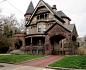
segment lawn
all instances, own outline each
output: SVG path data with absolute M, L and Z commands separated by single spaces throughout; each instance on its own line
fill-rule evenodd
M 5 62 L 18 63 L 26 61 L 33 59 L 34 59 L 46 56 L 47 55 L 0 55 L 0 61 Z
M 61 59 L 60 60 L 48 65 L 50 67 L 59 67 L 68 68 L 81 69 L 86 69 L 86 55 L 82 55 L 84 56 L 71 56 L 65 57 Z

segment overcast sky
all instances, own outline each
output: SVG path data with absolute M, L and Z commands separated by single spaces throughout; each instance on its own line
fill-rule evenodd
M 86 35 L 86 0 L 43 0 L 46 2 L 51 6 L 56 5 L 57 7 L 57 11 L 62 10 L 67 16 L 71 18 L 71 24 L 75 24 L 76 26 L 76 27 L 79 37 L 82 37 Z M 2 9 L 2 13 L 1 11 L 0 15 L 9 16 L 11 14 L 15 14 L 16 18 L 21 19 L 25 18 L 24 17 L 24 15 L 31 1 L 33 2 L 34 7 L 36 7 L 37 3 L 38 5 L 39 0 L 9 0 L 2 2 L 1 1 L 4 1 L 2 0 L 0 0 L 0 4 L 0 9 Z M 15 7 L 18 9 L 13 8 Z M 11 4 L 13 5 L 10 5 Z M 21 11 L 18 11 L 19 10 Z

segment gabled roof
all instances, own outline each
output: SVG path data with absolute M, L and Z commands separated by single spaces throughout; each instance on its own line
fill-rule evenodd
M 42 1 L 44 4 L 53 15 L 57 18 L 64 23 L 65 21 L 60 17 L 53 11 L 51 6 L 44 2 L 43 0 L 40 0 L 37 5 L 32 14 L 30 18 L 30 20 L 33 18 L 33 16 L 35 13 L 38 7 L 37 6 L 39 5 L 40 1 Z M 29 20 L 29 23 L 25 25 L 29 25 L 30 22 Z
M 52 11 L 54 15 L 64 23 L 65 21 L 60 17 L 53 11 L 51 6 L 43 1 L 48 8 Z
M 34 10 L 34 7 L 32 1 L 31 1 L 28 8 L 27 9 L 26 13 L 25 14 L 25 15 L 30 14 L 32 14 Z
M 75 26 L 75 30 L 76 28 L 75 24 L 71 24 L 69 25 L 63 25 L 63 26 L 72 32 Z M 77 29 L 76 31 L 76 32 L 78 36 Z
M 75 25 L 76 24 L 71 24 L 69 25 L 63 25 L 64 27 L 71 31 L 72 31 Z
M 56 13 L 59 17 L 64 18 L 66 18 L 70 20 L 71 22 L 71 19 L 65 15 L 62 11 L 57 11 L 57 13 Z
M 56 22 L 56 23 L 51 26 L 45 33 L 45 34 L 57 24 L 64 28 L 65 29 L 69 32 L 71 32 L 71 31 L 62 25 Z

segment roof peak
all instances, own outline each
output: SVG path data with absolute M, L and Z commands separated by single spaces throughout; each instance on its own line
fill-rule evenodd
M 30 14 L 32 14 L 34 9 L 34 7 L 32 1 L 32 0 L 31 1 L 29 5 L 25 14 L 25 15 Z

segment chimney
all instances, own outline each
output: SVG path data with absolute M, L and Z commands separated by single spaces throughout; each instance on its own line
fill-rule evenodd
M 55 13 L 57 9 L 56 10 L 56 5 L 52 5 L 54 6 L 52 8 Z
M 56 5 L 53 5 L 54 8 L 56 8 Z

